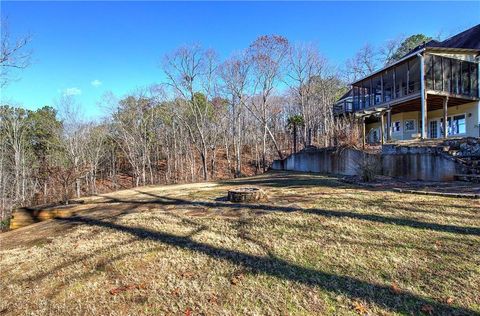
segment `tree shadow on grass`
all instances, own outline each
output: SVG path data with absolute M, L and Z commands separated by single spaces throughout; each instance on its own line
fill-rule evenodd
M 303 188 L 323 186 L 327 186 L 335 188 L 352 188 L 353 186 L 342 183 L 332 178 L 320 177 L 316 178 L 308 177 L 303 177 L 299 176 L 294 178 L 286 175 L 282 177 L 278 176 L 274 176 L 271 178 L 251 178 L 230 180 L 226 181 L 222 181 L 221 184 L 228 185 L 256 186 L 257 185 L 275 188 Z
M 245 253 L 234 250 L 217 247 L 208 244 L 195 241 L 188 237 L 175 235 L 159 231 L 138 227 L 131 227 L 110 222 L 82 216 L 74 216 L 69 218 L 63 218 L 58 220 L 101 227 L 127 233 L 139 239 L 151 240 L 172 246 L 207 255 L 218 260 L 225 260 L 255 273 L 268 275 L 282 279 L 293 281 L 313 287 L 319 287 L 327 291 L 348 296 L 352 299 L 364 300 L 395 312 L 409 314 L 413 313 L 418 314 L 422 306 L 429 305 L 434 309 L 434 313 L 438 315 L 468 315 L 477 314 L 474 310 L 445 304 L 408 292 L 394 293 L 389 286 L 371 283 L 347 276 L 336 275 L 303 267 L 274 256 L 263 257 Z
M 216 201 L 194 201 L 158 195 L 148 192 L 137 190 L 137 192 L 154 197 L 155 199 L 147 201 L 141 201 L 123 200 L 113 197 L 104 196 L 111 202 L 137 203 L 141 204 L 148 203 L 154 203 L 162 205 L 180 205 L 201 206 L 211 208 L 244 208 L 256 211 L 260 213 L 264 213 L 269 211 L 280 212 L 300 212 L 332 218 L 349 218 L 386 224 L 403 226 L 420 229 L 427 229 L 442 232 L 466 235 L 480 236 L 480 227 L 468 227 L 433 223 L 420 221 L 407 218 L 401 218 L 372 214 L 368 214 L 346 210 L 326 210 L 315 208 L 310 208 L 306 209 L 302 208 L 263 204 L 244 204 Z

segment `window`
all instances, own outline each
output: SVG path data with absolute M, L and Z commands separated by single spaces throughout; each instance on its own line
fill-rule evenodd
M 414 120 L 405 120 L 404 126 L 404 130 L 407 132 L 414 131 L 416 130 L 415 123 L 417 122 Z
M 453 120 L 450 116 L 448 119 L 449 126 L 448 131 L 449 135 L 465 134 L 466 132 L 466 126 L 465 113 L 461 115 L 453 116 Z
M 438 137 L 438 122 L 437 120 L 433 120 L 429 122 L 429 137 L 433 139 Z
M 466 125 L 465 114 L 461 114 L 463 115 L 457 115 L 452 117 L 448 117 L 447 119 L 448 121 L 447 132 L 449 136 L 459 135 L 467 133 L 466 132 Z M 442 137 L 443 135 L 443 118 L 441 118 L 440 121 L 440 133 Z
M 370 142 L 372 143 L 376 143 L 380 142 L 379 132 L 379 128 L 375 128 L 371 130 L 370 138 Z
M 396 133 L 400 132 L 401 128 L 401 122 L 399 121 L 397 121 L 393 123 L 392 129 L 394 133 Z

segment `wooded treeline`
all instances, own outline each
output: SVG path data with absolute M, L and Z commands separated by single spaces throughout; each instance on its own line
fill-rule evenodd
M 107 93 L 100 102 L 108 114 L 106 119 L 94 122 L 83 120 L 79 112 L 80 106 L 73 96 L 61 96 L 52 107 L 47 106 L 34 111 L 6 104 L 0 107 L 0 220 L 8 219 L 13 208 L 62 201 L 66 203 L 72 198 L 142 185 L 189 182 L 243 176 L 265 171 L 273 159 L 282 158 L 294 150 L 311 144 L 322 147 L 350 141 L 357 128 L 352 120 L 333 120 L 332 103 L 347 90 L 345 72 L 339 72 L 320 53 L 315 45 L 304 43 L 291 43 L 283 36 L 261 36 L 245 49 L 224 60 L 220 60 L 215 50 L 203 48 L 199 45 L 183 46 L 164 56 L 162 67 L 165 80 L 121 97 Z M 359 69 L 354 76 L 361 75 L 374 55 L 364 49 L 349 62 Z
M 346 89 L 339 75 L 312 44 L 291 44 L 286 38 L 279 36 L 262 36 L 253 42 L 249 47 L 222 62 L 214 50 L 195 45 L 180 47 L 164 57 L 162 68 L 166 81 L 141 89 L 120 98 L 109 93 L 102 98 L 102 106 L 109 111 L 108 118 L 100 122 L 86 122 L 78 112 L 79 105 L 73 96 L 61 96 L 52 107 L 46 107 L 33 111 L 4 104 L 0 110 L 0 206 L 6 218 L 13 207 L 47 203 L 128 187 L 151 184 L 188 182 L 233 177 L 265 171 L 273 159 L 282 158 L 293 150 L 292 131 L 298 132 L 298 149 L 310 143 L 329 145 L 334 128 L 330 104 Z M 289 120 L 294 114 L 302 119 Z

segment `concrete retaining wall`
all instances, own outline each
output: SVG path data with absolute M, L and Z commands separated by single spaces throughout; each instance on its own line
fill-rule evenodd
M 382 154 L 382 174 L 388 176 L 403 178 L 411 180 L 438 181 L 449 181 L 454 180 L 454 175 L 461 173 L 461 166 L 451 159 L 449 159 L 444 155 L 432 153 L 406 153 L 402 154 Z
M 272 165 L 272 170 L 299 171 L 306 172 L 329 173 L 347 175 L 353 175 L 357 174 L 355 160 L 359 160 L 362 154 L 359 150 L 346 149 L 339 151 L 331 149 L 312 149 L 299 152 L 288 157 L 283 160 L 275 160 Z
M 404 147 L 397 147 L 393 148 L 385 148 L 381 155 L 381 175 L 403 178 L 411 180 L 438 181 L 447 181 L 452 180 L 455 174 L 461 173 L 461 166 L 438 149 L 429 147 L 412 148 Z M 358 175 L 359 173 L 357 161 L 359 161 L 365 153 L 357 150 L 349 149 L 345 149 L 338 151 L 331 149 L 310 149 L 291 155 L 283 160 L 277 160 L 272 163 L 272 170 L 296 171 L 326 173 L 345 175 Z

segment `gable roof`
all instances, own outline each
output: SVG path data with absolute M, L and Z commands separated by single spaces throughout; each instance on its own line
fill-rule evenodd
M 436 48 L 446 48 L 469 49 L 475 49 L 480 50 L 480 24 L 477 25 L 451 37 L 443 41 L 432 40 L 426 43 L 419 45 L 403 56 L 409 55 L 422 49 L 427 47 Z
M 352 97 L 353 96 L 353 92 L 352 89 L 350 89 L 340 97 L 337 102 L 338 102 L 349 97 Z
M 417 53 L 419 53 L 429 48 L 433 49 L 438 48 L 451 49 L 468 50 L 480 52 L 480 23 L 479 25 L 474 26 L 443 41 L 432 40 L 426 43 L 421 44 L 414 48 L 397 61 L 378 70 L 361 79 L 355 81 L 352 84 L 356 83 L 360 81 L 395 65 L 413 56 Z M 339 98 L 337 102 L 342 100 L 352 95 L 352 90 L 349 91 L 340 98 Z
M 403 58 L 416 52 L 417 52 L 426 47 L 438 47 L 438 44 L 439 46 L 441 42 L 434 40 L 430 40 L 430 41 L 425 43 L 425 42 L 417 46 L 401 57 Z
M 437 47 L 453 48 L 474 49 L 480 49 L 480 24 L 477 25 L 445 40 L 439 43 L 439 46 L 434 46 Z

